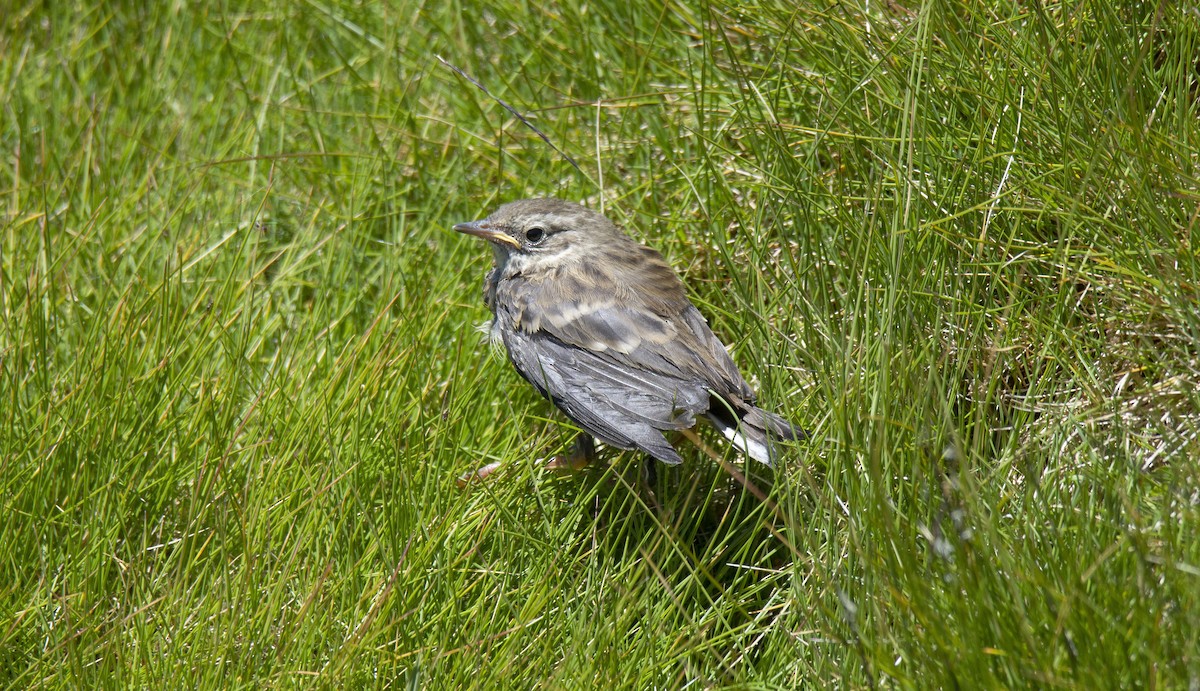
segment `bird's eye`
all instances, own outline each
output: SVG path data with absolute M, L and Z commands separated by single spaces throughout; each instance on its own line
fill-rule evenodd
M 534 245 L 538 244 L 544 240 L 546 233 L 542 227 L 534 226 L 526 231 L 525 235 L 527 242 Z

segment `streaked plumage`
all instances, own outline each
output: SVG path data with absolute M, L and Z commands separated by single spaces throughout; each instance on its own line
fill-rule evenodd
M 624 449 L 639 449 L 664 462 L 677 465 L 681 458 L 662 433 L 693 427 L 698 416 L 705 416 L 729 440 L 756 460 L 770 464 L 773 439 L 792 439 L 802 434 L 785 420 L 754 406 L 755 395 L 706 321 L 688 299 L 682 283 L 657 251 L 637 243 L 602 215 L 574 203 L 544 197 L 505 204 L 485 220 L 455 225 L 455 230 L 487 239 L 494 249 L 495 263 L 485 281 L 485 301 L 493 313 L 492 338 L 501 340 L 518 372 L 584 430 L 603 442 Z

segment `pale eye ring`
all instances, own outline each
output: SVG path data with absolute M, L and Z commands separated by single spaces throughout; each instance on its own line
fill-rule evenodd
M 534 226 L 525 231 L 525 236 L 526 240 L 529 244 L 536 245 L 541 243 L 545 239 L 546 235 L 545 229 L 539 226 Z

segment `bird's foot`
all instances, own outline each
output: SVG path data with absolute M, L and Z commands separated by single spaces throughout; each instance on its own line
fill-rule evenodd
M 564 470 L 577 471 L 585 468 L 597 459 L 593 437 L 581 433 L 575 440 L 568 454 L 552 457 L 546 464 L 546 470 Z
M 459 476 L 456 480 L 456 486 L 460 489 L 466 489 L 469 485 L 486 481 L 488 477 L 497 471 L 503 465 L 499 462 L 495 462 L 484 465 L 473 471 L 469 471 Z
M 581 434 L 575 440 L 568 454 L 555 456 L 545 462 L 545 469 L 550 470 L 558 470 L 577 471 L 585 468 L 597 459 L 594 441 L 589 435 Z M 489 477 L 501 468 L 502 464 L 498 462 L 493 462 L 459 476 L 455 481 L 458 489 L 465 489 L 470 485 L 487 481 Z

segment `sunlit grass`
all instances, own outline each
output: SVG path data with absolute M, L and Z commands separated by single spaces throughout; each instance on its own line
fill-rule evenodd
M 1067 4 L 589 3 L 454 5 L 323 4 L 18 6 L 0 16 L 0 639 L 0 684 L 23 687 L 580 687 L 1166 687 L 1200 685 L 1200 424 L 1200 264 L 1196 252 L 1200 17 L 1182 5 L 1093 2 Z M 641 487 L 641 457 L 613 452 L 581 474 L 546 473 L 539 460 L 565 450 L 574 432 L 483 340 L 485 250 L 447 230 L 510 200 L 540 194 L 586 201 L 665 253 L 768 406 L 812 432 L 773 469 L 743 466 L 748 484 L 687 443 L 681 468 L 660 468 L 654 488 Z M 439 54 L 524 112 L 584 168 L 579 173 L 495 102 L 438 62 Z M 488 462 L 502 463 L 492 482 L 461 492 L 454 479 Z

